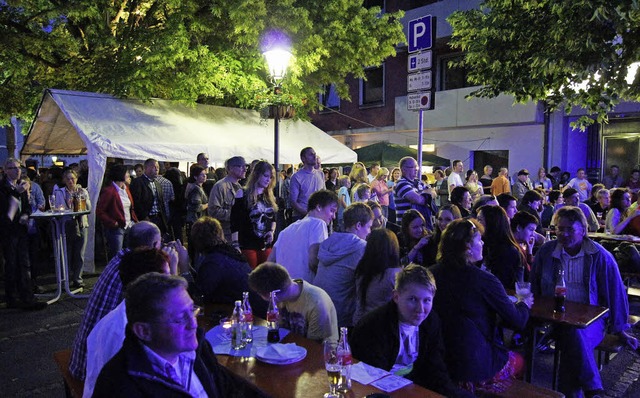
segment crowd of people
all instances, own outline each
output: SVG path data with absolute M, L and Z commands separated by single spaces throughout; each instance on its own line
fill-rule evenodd
M 239 155 L 228 159 L 223 170 L 212 170 L 206 153 L 198 154 L 186 177 L 173 167 L 160 176 L 160 163 L 152 158 L 133 168 L 117 162 L 110 165 L 95 209 L 110 258 L 92 293 L 74 342 L 70 372 L 85 383 L 85 396 L 137 396 L 138 392 L 184 391 L 194 396 L 261 396 L 248 384 L 239 382 L 218 365 L 207 343 L 196 330 L 197 305 L 235 302 L 247 290 L 256 315 L 265 316 L 270 295 L 275 290 L 283 327 L 313 340 L 337 339 L 339 327 L 349 327 L 354 357 L 448 396 L 466 396 L 491 391 L 502 383 L 523 373 L 523 359 L 504 338 L 505 327 L 521 334 L 526 329 L 533 297 L 525 297 L 514 303 L 507 294 L 516 282 L 531 281 L 534 297 L 553 296 L 558 270 L 564 270 L 569 300 L 608 307 L 609 314 L 585 329 L 559 327 L 554 336 L 563 353 L 558 386 L 567 397 L 602 395 L 602 385 L 592 352 L 607 331 L 635 349 L 638 343 L 627 331 L 628 300 L 614 256 L 586 234 L 597 230 L 640 235 L 638 200 L 640 171 L 634 170 L 626 184 L 614 165 L 601 184 L 592 185 L 581 168 L 572 180 L 554 166 L 548 175 L 542 167 L 533 180 L 526 169 L 519 170 L 512 179 L 504 166 L 494 178 L 492 166 L 484 166 L 482 177 L 455 159 L 450 170 L 435 170 L 433 186 L 423 176 L 415 159 L 405 156 L 394 169 L 356 163 L 342 176 L 338 168 L 323 169 L 314 148 L 302 148 L 298 170 L 290 167 L 279 173 L 268 161 L 256 160 L 249 164 Z M 7 304 L 37 308 L 27 255 L 30 212 L 46 208 L 43 191 L 35 181 L 21 178 L 21 164 L 10 158 L 4 166 L 0 206 Z M 86 238 L 85 221 L 80 217 L 67 227 L 71 276 L 75 286 L 82 286 L 81 271 Z M 60 183 L 50 188 L 64 195 L 84 190 L 74 169 L 63 170 Z M 556 240 L 544 234 L 553 229 Z

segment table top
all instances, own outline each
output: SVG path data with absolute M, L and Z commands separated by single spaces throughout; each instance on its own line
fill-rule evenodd
M 640 237 L 632 235 L 617 235 L 605 233 L 599 233 L 589 232 L 588 237 L 596 241 L 601 240 L 611 240 L 623 242 L 640 243 Z
M 84 211 L 77 211 L 77 212 L 66 210 L 61 212 L 60 211 L 52 212 L 53 211 L 40 212 L 40 211 L 32 213 L 30 216 L 32 218 L 37 218 L 46 219 L 66 217 L 74 217 L 80 215 L 85 215 L 91 213 L 88 210 Z
M 294 343 L 306 349 L 308 354 L 302 361 L 287 365 L 273 365 L 265 363 L 251 357 L 237 357 L 225 355 L 216 355 L 219 363 L 240 377 L 256 386 L 262 391 L 274 397 L 281 398 L 289 398 L 315 396 L 320 396 L 329 390 L 328 378 L 324 365 L 322 344 L 295 334 L 291 333 L 283 339 L 281 343 Z M 207 330 L 217 325 L 217 317 L 230 315 L 232 306 L 224 305 L 206 305 L 205 310 L 205 315 L 199 319 L 199 325 Z M 389 394 L 392 397 L 402 398 L 423 397 L 441 397 L 443 396 L 415 384 L 411 384 Z M 344 397 L 363 397 L 372 393 L 383 393 L 378 388 L 352 381 L 352 391 Z M 266 326 L 266 320 L 254 316 L 254 323 L 261 326 Z M 354 363 L 359 362 L 354 358 Z
M 534 304 L 531 309 L 530 317 L 538 321 L 549 322 L 571 326 L 579 328 L 585 328 L 598 319 L 608 313 L 609 309 L 605 307 L 580 303 L 569 301 L 565 302 L 566 311 L 563 313 L 557 313 L 553 311 L 554 307 L 554 297 L 534 297 Z

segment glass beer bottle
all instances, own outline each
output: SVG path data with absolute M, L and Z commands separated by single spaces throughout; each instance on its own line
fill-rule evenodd
M 243 292 L 242 308 L 245 319 L 245 339 L 246 343 L 251 343 L 253 340 L 253 321 L 254 321 L 253 317 L 252 310 L 249 300 L 249 292 Z
M 241 306 L 241 301 L 237 300 L 235 303 L 235 308 L 234 308 L 231 321 L 232 321 L 231 332 L 231 345 L 234 350 L 240 350 L 246 346 L 245 334 L 246 336 L 246 328 L 244 315 Z
M 558 271 L 555 288 L 554 301 L 554 312 L 558 312 L 563 313 L 565 312 L 565 303 L 567 291 L 566 285 L 564 277 L 564 271 L 561 267 Z
M 352 383 L 351 382 L 351 375 L 352 355 L 350 347 L 348 341 L 348 333 L 346 327 L 340 327 L 340 339 L 338 344 L 337 353 L 339 357 L 342 364 L 340 381 L 338 388 L 339 391 L 345 393 L 351 390 Z
M 267 340 L 270 343 L 277 343 L 280 341 L 279 330 L 279 323 L 280 319 L 279 312 L 276 300 L 276 294 L 280 290 L 275 290 L 270 293 L 270 298 L 269 305 L 267 313 L 267 325 L 268 329 Z

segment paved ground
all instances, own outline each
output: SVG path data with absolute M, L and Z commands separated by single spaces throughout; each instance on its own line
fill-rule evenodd
M 52 358 L 53 352 L 71 347 L 78 325 L 88 299 L 74 299 L 65 297 L 58 302 L 39 312 L 28 312 L 6 309 L 4 304 L 0 304 L 0 377 L 0 397 L 64 397 L 64 390 L 57 367 Z M 603 380 L 609 397 L 632 398 L 640 397 L 640 355 L 627 350 L 613 358 L 602 372 Z M 550 388 L 551 372 L 553 355 L 538 355 L 535 365 L 534 383 Z M 97 275 L 84 275 L 89 291 L 97 279 Z M 632 313 L 640 314 L 640 300 L 633 299 L 631 303 Z M 635 328 L 634 333 L 640 338 L 640 329 Z M 44 281 L 52 281 L 52 277 L 47 277 Z

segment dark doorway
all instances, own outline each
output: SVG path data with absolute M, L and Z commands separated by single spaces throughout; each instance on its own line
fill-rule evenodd
M 473 162 L 471 166 L 477 172 L 479 176 L 482 176 L 484 165 L 491 165 L 493 168 L 493 176 L 494 178 L 501 167 L 508 167 L 509 163 L 509 150 L 490 150 L 488 151 L 473 151 L 473 157 L 472 155 Z

